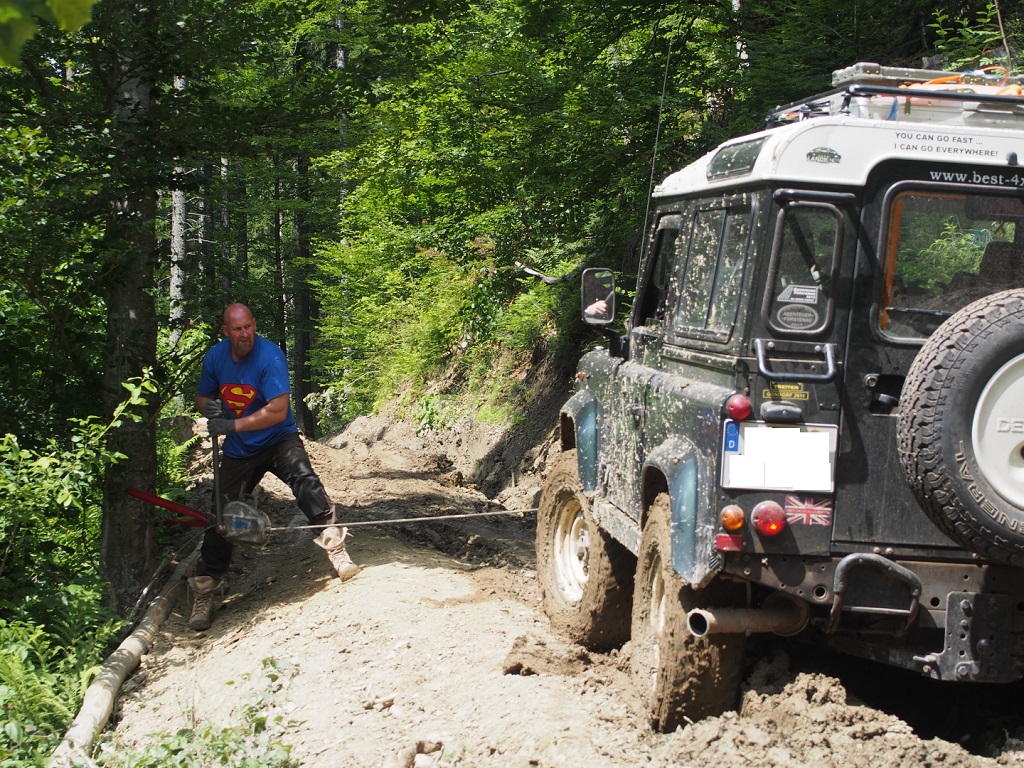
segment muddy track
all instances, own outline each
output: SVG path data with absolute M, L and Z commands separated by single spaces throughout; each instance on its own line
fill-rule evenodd
M 1019 707 L 1021 687 L 971 688 L 940 686 L 893 669 L 758 637 L 749 644 L 740 709 L 664 735 L 651 734 L 629 674 L 629 645 L 608 654 L 591 653 L 554 635 L 541 609 L 532 548 L 534 515 L 354 527 L 349 551 L 364 571 L 345 585 L 334 579 L 309 530 L 275 531 L 267 548 L 239 549 L 229 591 L 210 631 L 198 634 L 186 628 L 188 605 L 179 605 L 120 702 L 115 731 L 106 738 L 131 746 L 178 729 L 239 722 L 254 701 L 278 722 L 275 733 L 302 766 L 652 766 L 886 766 L 931 765 L 964 767 L 1024 764 L 1024 718 Z M 326 445 L 310 443 L 311 457 L 347 521 L 471 513 L 496 507 L 472 482 L 471 463 L 397 425 L 366 423 Z M 507 508 L 531 508 L 546 464 L 536 455 L 530 460 L 537 472 L 520 471 L 516 488 L 499 496 Z M 262 506 L 278 527 L 301 521 L 285 488 L 272 480 Z M 196 504 L 201 504 L 207 484 L 197 487 Z

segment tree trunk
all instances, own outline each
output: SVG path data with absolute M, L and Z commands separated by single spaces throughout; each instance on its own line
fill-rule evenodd
M 286 261 L 284 251 L 284 214 L 282 208 L 283 182 L 277 172 L 277 157 L 274 161 L 275 176 L 274 187 L 274 249 L 277 285 L 278 320 L 282 329 L 286 329 L 290 326 L 287 314 L 288 307 L 287 274 Z M 281 345 L 287 357 L 288 353 L 287 333 L 283 335 Z
M 214 173 L 212 164 L 206 164 L 203 168 L 203 193 L 197 202 L 200 212 L 200 241 L 198 249 L 199 265 L 202 275 L 199 303 L 201 315 L 212 327 L 215 335 L 221 324 L 221 315 L 225 302 L 225 291 L 219 278 L 223 271 L 218 265 L 216 242 L 216 225 L 215 214 L 216 206 L 213 200 Z
M 155 227 L 158 194 L 153 186 L 146 187 L 133 170 L 141 166 L 142 143 L 139 126 L 149 112 L 151 85 L 138 77 L 125 81 L 115 100 L 113 129 L 121 134 L 121 146 L 127 147 L 115 166 L 124 187 L 107 229 L 108 250 L 120 266 L 112 273 L 106 293 L 108 346 L 105 364 L 104 391 L 105 411 L 110 414 L 127 394 L 121 384 L 156 367 L 156 322 L 153 292 L 157 244 Z M 126 456 L 107 473 L 100 563 L 118 608 L 129 607 L 155 567 L 156 546 L 150 506 L 124 492 L 124 486 L 152 490 L 156 480 L 155 415 L 159 404 L 152 398 L 140 422 L 126 418 L 111 434 L 109 450 Z
M 234 301 L 238 300 L 232 293 L 237 290 L 235 283 L 237 278 L 246 279 L 248 275 L 248 265 L 243 258 L 235 258 L 234 247 L 234 240 L 232 236 L 231 193 L 232 186 L 230 177 L 231 165 L 228 157 L 222 157 L 220 161 L 221 187 L 221 211 L 220 216 L 222 257 L 221 262 L 223 270 L 222 281 L 224 293 Z
M 185 167 L 177 166 L 174 173 L 177 182 L 171 192 L 171 201 L 169 287 L 169 310 L 170 344 L 172 349 L 176 347 L 185 324 L 185 267 L 187 256 L 187 207 L 186 194 L 181 187 L 185 171 Z M 186 78 L 178 76 L 175 80 L 175 89 L 181 93 L 186 89 Z
M 127 456 L 109 472 L 104 502 L 102 542 L 100 546 L 100 559 L 105 576 L 112 588 L 117 605 L 122 608 L 131 604 L 139 588 L 153 571 L 156 555 L 152 510 L 147 504 L 127 495 L 123 486 L 152 489 L 157 479 L 156 416 L 158 404 L 154 399 L 139 423 L 126 418 L 111 434 L 110 451 Z M 126 246 L 132 249 L 134 258 L 106 291 L 106 318 L 108 322 L 108 343 L 103 391 L 105 411 L 110 414 L 127 395 L 122 383 L 141 376 L 156 365 L 157 339 L 157 318 L 153 298 L 157 197 L 155 191 L 124 201 L 125 219 L 132 218 L 124 233 Z
M 293 293 L 293 321 L 292 328 L 294 332 L 293 353 L 294 378 L 292 396 L 293 407 L 299 428 L 310 438 L 316 438 L 317 421 L 306 402 L 306 397 L 312 392 L 309 354 L 311 349 L 314 307 L 307 275 L 309 260 L 311 251 L 309 231 L 306 212 L 309 204 L 308 179 L 308 163 L 303 157 L 295 161 L 296 178 L 295 189 L 296 207 L 293 221 L 294 235 L 294 245 L 292 269 Z

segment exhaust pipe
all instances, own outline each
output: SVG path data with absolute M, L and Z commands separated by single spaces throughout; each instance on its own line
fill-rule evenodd
M 687 615 L 687 625 L 691 633 L 696 637 L 703 637 L 711 634 L 734 633 L 772 633 L 783 636 L 796 635 L 807 626 L 810 616 L 810 607 L 806 602 L 778 593 L 774 593 L 765 600 L 762 608 L 702 608 L 691 610 Z

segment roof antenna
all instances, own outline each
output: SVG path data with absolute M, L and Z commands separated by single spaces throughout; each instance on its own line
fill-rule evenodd
M 651 162 L 651 168 L 647 201 L 643 222 L 645 227 L 649 213 L 654 183 L 655 169 L 663 117 L 664 104 L 670 67 L 672 48 L 675 39 L 670 37 L 667 53 L 658 113 L 658 118 L 654 143 L 654 149 Z M 682 15 L 680 15 L 677 24 L 675 32 L 677 35 L 682 25 Z

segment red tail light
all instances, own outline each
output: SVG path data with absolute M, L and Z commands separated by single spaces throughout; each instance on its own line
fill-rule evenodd
M 776 501 L 762 501 L 754 508 L 752 514 L 752 522 L 755 528 L 762 536 L 775 536 L 782 532 L 786 526 L 786 517 L 783 509 Z
M 742 421 L 748 419 L 751 415 L 753 410 L 751 401 L 747 396 L 738 393 L 729 397 L 726 403 L 726 411 L 731 419 Z

